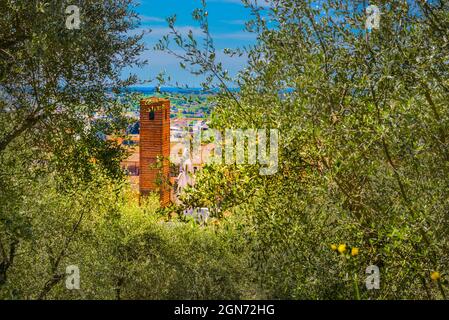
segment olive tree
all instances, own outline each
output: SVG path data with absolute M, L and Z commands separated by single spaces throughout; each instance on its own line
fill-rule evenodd
M 140 41 L 143 36 L 132 31 L 140 23 L 132 0 L 86 1 L 24 1 L 2 0 L 0 4 L 0 233 L 0 289 L 8 280 L 7 276 L 19 254 L 26 255 L 21 249 L 22 241 L 32 241 L 41 216 L 32 214 L 35 203 L 41 205 L 40 193 L 53 191 L 74 198 L 87 196 L 79 192 L 80 186 L 90 184 L 102 172 L 115 179 L 121 179 L 119 163 L 124 152 L 115 144 L 104 140 L 98 133 L 109 134 L 125 127 L 126 121 L 123 115 L 131 101 L 129 97 L 120 94 L 120 88 L 136 83 L 136 76 L 123 77 L 123 68 L 144 63 L 138 58 L 144 47 Z M 80 215 L 74 220 L 67 214 L 68 225 L 61 222 L 62 249 L 48 248 L 48 256 L 54 278 L 49 280 L 41 297 L 45 295 L 59 279 L 60 260 L 66 252 L 84 217 L 84 210 L 76 210 Z M 41 213 L 52 211 L 50 207 Z
M 446 279 L 440 277 L 448 268 L 447 212 L 448 208 L 448 87 L 449 5 L 447 1 L 411 1 L 277 0 L 268 2 L 243 1 L 255 17 L 246 27 L 257 34 L 257 44 L 247 50 L 248 65 L 235 80 L 241 89 L 237 92 L 227 90 L 212 48 L 202 48 L 192 36 L 184 38 L 174 31 L 160 42 L 158 49 L 174 52 L 169 46 L 173 43 L 185 49 L 186 55 L 178 55 L 184 64 L 201 65 L 200 72 L 217 78 L 223 92 L 217 97 L 212 123 L 215 128 L 276 128 L 280 130 L 279 171 L 275 176 L 261 176 L 253 168 L 231 166 L 239 179 L 221 179 L 223 168 L 205 170 L 185 199 L 203 203 L 213 200 L 215 190 L 234 190 L 245 184 L 246 197 L 229 192 L 226 209 L 241 217 L 247 227 L 242 232 L 253 247 L 254 262 L 259 271 L 260 281 L 275 298 L 446 298 Z M 366 267 L 376 265 L 381 271 L 381 290 L 367 290 L 364 283 Z M 374 12 L 380 12 L 379 25 L 371 20 Z M 203 26 L 205 38 L 209 37 L 208 28 Z M 227 50 L 232 55 L 240 52 Z

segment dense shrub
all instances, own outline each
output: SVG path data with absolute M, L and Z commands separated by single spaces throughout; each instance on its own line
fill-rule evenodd
M 188 53 L 182 58 L 184 64 L 201 65 L 203 73 L 218 77 L 223 92 L 217 99 L 211 125 L 217 129 L 236 128 L 274 128 L 280 131 L 279 170 L 274 176 L 260 176 L 257 169 L 245 166 L 210 167 L 197 179 L 198 183 L 184 198 L 189 206 L 211 202 L 218 196 L 223 210 L 228 210 L 242 219 L 244 233 L 252 252 L 252 259 L 260 284 L 271 298 L 337 298 L 422 299 L 445 298 L 448 264 L 448 184 L 449 154 L 448 69 L 449 9 L 447 1 L 390 1 L 377 3 L 382 13 L 379 29 L 365 30 L 366 17 L 364 4 L 353 1 L 301 1 L 279 0 L 268 6 L 249 5 L 256 19 L 247 26 L 258 34 L 258 44 L 246 51 L 250 65 L 237 77 L 238 92 L 229 91 L 223 83 L 231 80 L 215 59 L 214 51 L 204 52 L 195 43 L 178 41 Z M 381 275 L 381 290 L 365 290 L 366 268 L 371 265 L 379 266 Z M 348 251 L 340 255 L 330 248 L 334 245 L 346 244 Z M 354 246 L 359 253 L 353 256 L 350 252 Z M 161 43 L 160 50 L 170 45 Z

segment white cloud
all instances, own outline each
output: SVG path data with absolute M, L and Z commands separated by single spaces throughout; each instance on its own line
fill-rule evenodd
M 133 30 L 130 34 L 138 34 L 143 31 L 147 32 L 151 29 L 151 32 L 145 35 L 145 40 L 157 40 L 164 36 L 164 35 L 168 35 L 171 31 L 171 29 L 167 27 L 152 27 L 146 28 L 142 27 Z M 230 40 L 234 39 L 239 40 L 252 40 L 256 39 L 256 35 L 253 33 L 242 31 L 236 31 L 238 32 L 220 33 L 211 33 L 212 39 L 225 39 Z M 201 28 L 193 26 L 181 26 L 175 28 L 181 34 L 185 36 L 192 30 L 194 36 L 201 38 L 204 34 Z
M 180 34 L 185 35 L 187 35 L 191 30 L 194 34 L 198 34 L 202 33 L 202 31 L 199 27 L 191 26 L 182 26 L 178 27 L 174 27 Z M 171 32 L 171 29 L 167 27 L 155 27 L 151 28 L 152 32 L 150 34 L 150 35 L 157 36 L 162 36 L 167 34 Z
M 209 0 L 209 2 L 227 3 L 230 3 L 243 4 L 242 1 L 243 0 Z
M 209 2 L 222 3 L 227 3 L 242 4 L 243 6 L 242 0 L 209 0 Z M 257 0 L 258 5 L 261 6 L 267 7 L 270 6 L 270 0 Z M 254 3 L 256 2 L 256 0 L 252 0 L 249 2 Z
M 257 36 L 253 33 L 241 31 L 241 32 L 222 33 L 212 34 L 212 38 L 215 39 L 227 39 L 246 40 L 255 40 Z
M 154 79 L 157 74 L 162 71 L 166 71 L 166 75 L 170 75 L 172 79 L 171 86 L 177 82 L 181 84 L 188 84 L 191 86 L 198 87 L 201 82 L 205 80 L 203 76 L 195 76 L 187 71 L 180 68 L 179 64 L 180 60 L 173 56 L 164 52 L 154 51 L 147 50 L 141 57 L 148 60 L 149 64 L 143 68 L 138 68 L 128 69 L 127 71 L 137 74 L 140 79 Z M 247 57 L 246 55 L 239 57 L 238 56 L 230 57 L 221 51 L 218 51 L 216 56 L 217 62 L 222 62 L 224 68 L 228 70 L 231 75 L 235 75 L 246 66 L 247 61 Z M 179 50 L 174 51 L 179 54 L 184 54 L 184 52 Z
M 149 26 L 147 27 L 142 27 L 134 29 L 128 33 L 131 35 L 139 34 L 143 32 L 145 32 L 146 33 L 145 38 L 147 39 L 156 38 L 160 38 L 165 35 L 169 34 L 172 30 L 170 28 L 166 27 L 158 27 L 160 26 L 154 27 Z M 191 29 L 194 35 L 200 35 L 203 31 L 199 28 L 194 26 L 179 26 L 181 27 L 176 27 L 176 30 L 183 35 L 187 35 Z
M 140 17 L 142 22 L 165 22 L 166 20 L 162 18 L 153 16 L 149 16 L 141 15 Z
M 226 24 L 235 25 L 246 25 L 244 24 L 248 21 L 244 20 L 222 20 L 220 21 Z

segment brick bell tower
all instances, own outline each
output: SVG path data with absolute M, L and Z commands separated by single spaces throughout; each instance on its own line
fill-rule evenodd
M 146 196 L 150 192 L 159 192 L 162 206 L 167 206 L 170 202 L 170 190 L 167 184 L 169 180 L 169 167 L 170 145 L 170 100 L 159 98 L 149 98 L 141 100 L 140 105 L 140 164 L 139 187 L 141 196 Z M 162 167 L 156 167 L 158 157 L 163 157 Z M 163 183 L 158 185 L 158 180 Z

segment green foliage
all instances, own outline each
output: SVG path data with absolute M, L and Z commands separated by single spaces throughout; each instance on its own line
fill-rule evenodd
M 306 1 L 281 0 L 268 7 L 249 6 L 256 18 L 247 26 L 258 34 L 258 44 L 247 51 L 249 65 L 239 76 L 240 91 L 231 96 L 227 88 L 223 87 L 212 116 L 212 126 L 216 128 L 278 128 L 281 136 L 278 174 L 271 176 L 259 176 L 253 168 L 231 166 L 205 171 L 195 186 L 184 197 L 189 206 L 206 204 L 223 192 L 227 198 L 222 207 L 240 218 L 243 225 L 242 233 L 252 251 L 252 261 L 261 285 L 271 298 L 352 299 L 433 299 L 446 297 L 449 241 L 447 230 L 449 160 L 448 155 L 448 81 L 449 9 L 447 1 L 391 1 L 378 3 L 382 13 L 379 29 L 365 30 L 364 4 L 351 1 Z M 365 268 L 377 264 L 381 273 L 381 290 L 365 290 Z M 330 248 L 331 244 L 343 244 L 359 248 L 360 254 L 354 257 L 337 255 Z M 185 59 L 196 61 L 207 54 L 198 55 L 195 47 L 188 45 Z M 438 271 L 444 276 L 438 283 L 430 278 L 431 271 Z M 223 179 L 223 172 L 228 172 L 239 179 Z M 233 191 L 240 187 L 246 191 L 246 198 Z M 214 73 L 208 62 L 201 65 L 210 73 Z
M 365 30 L 364 6 L 353 1 L 325 0 L 318 9 L 314 1 L 278 0 L 269 7 L 258 7 L 245 1 L 255 18 L 246 27 L 258 33 L 258 45 L 247 50 L 248 66 L 238 77 L 239 93 L 226 88 L 230 77 L 219 63 L 209 34 L 205 4 L 193 14 L 206 36 L 203 48 L 191 33 L 186 37 L 176 31 L 175 18 L 168 19 L 171 34 L 163 38 L 156 49 L 172 52 L 170 38 L 187 53 L 179 58 L 193 73 L 207 76 L 207 90 L 216 85 L 223 90 L 216 98 L 211 124 L 215 128 L 278 128 L 281 134 L 278 174 L 261 177 L 256 166 L 207 166 L 196 178 L 195 186 L 187 189 L 177 210 L 206 206 L 212 208 L 213 217 L 200 226 L 186 216 L 159 215 L 156 197 L 138 205 L 123 183 L 118 165 L 122 154 L 119 148 L 94 137 L 100 128 L 113 132 L 123 127 L 124 122 L 100 121 L 95 130 L 86 130 L 85 119 L 101 110 L 111 110 L 114 119 L 119 119 L 127 101 L 110 101 L 102 82 L 135 57 L 140 47 L 136 38 L 121 39 L 116 33 L 130 26 L 128 13 L 114 6 L 92 6 L 106 17 L 123 22 L 104 39 L 103 28 L 87 18 L 93 29 L 81 31 L 83 42 L 70 32 L 66 36 L 78 43 L 73 48 L 66 37 L 57 38 L 57 22 L 47 34 L 50 18 L 41 13 L 47 10 L 58 17 L 59 11 L 15 2 L 0 2 L 6 11 L 0 26 L 17 22 L 16 33 L 0 36 L 1 55 L 19 58 L 2 60 L 1 89 L 14 98 L 1 100 L 0 173 L 0 297 L 10 299 L 201 299 L 224 298 L 349 299 L 446 299 L 448 260 L 449 159 L 448 142 L 449 9 L 447 1 L 378 1 L 382 11 L 380 29 Z M 81 290 L 68 291 L 64 286 L 65 266 L 78 265 L 81 272 Z M 380 267 L 380 290 L 365 289 L 366 267 L 372 265 Z M 61 76 L 76 85 L 55 93 L 56 83 L 50 81 Z M 105 47 L 88 55 L 99 59 L 85 60 L 85 49 L 97 48 L 98 39 L 105 40 Z M 116 62 L 117 54 L 124 43 L 128 58 Z M 76 59 L 59 59 L 66 45 Z M 27 27 L 22 20 L 14 18 L 37 14 Z M 34 73 L 51 70 L 37 78 L 46 82 L 35 85 Z M 16 83 L 33 90 L 16 90 Z M 431 277 L 431 272 L 439 272 L 441 278 Z
M 105 176 L 121 182 L 122 174 L 119 164 L 124 155 L 123 150 L 116 145 L 101 138 L 100 134 L 120 133 L 127 125 L 125 113 L 133 103 L 129 96 L 111 94 L 120 88 L 137 82 L 135 78 L 121 79 L 121 70 L 126 67 L 141 63 L 138 57 L 143 48 L 140 35 L 130 35 L 126 32 L 138 26 L 137 16 L 132 10 L 132 1 L 83 2 L 81 9 L 81 27 L 77 30 L 68 30 L 65 24 L 67 17 L 65 10 L 69 3 L 65 1 L 0 1 L 0 128 L 0 291 L 5 286 L 12 288 L 7 295 L 11 297 L 44 297 L 60 279 L 60 260 L 67 256 L 70 245 L 86 215 L 82 208 L 95 211 L 95 202 L 101 203 L 94 195 L 98 182 Z M 11 270 L 16 263 L 22 263 L 19 256 L 29 254 L 36 244 L 50 250 L 47 254 L 52 260 L 48 272 L 50 279 L 37 291 L 25 292 L 20 285 L 10 287 Z M 60 244 L 62 248 L 54 247 L 43 240 L 47 231 L 48 239 Z M 53 235 L 53 229 L 44 229 L 47 223 L 60 233 Z M 29 287 L 42 285 L 38 280 Z
M 49 188 L 39 202 L 27 213 L 33 223 L 33 240 L 21 242 L 16 259 L 10 271 L 9 281 L 2 290 L 1 298 L 30 299 L 38 298 L 59 299 L 233 299 L 249 297 L 251 293 L 248 283 L 250 276 L 245 270 L 241 254 L 244 250 L 236 235 L 230 229 L 226 230 L 217 226 L 200 227 L 193 221 L 187 223 L 167 221 L 155 212 L 159 205 L 157 197 L 152 197 L 140 207 L 130 192 L 120 192 L 112 182 L 98 174 L 95 185 L 82 186 L 76 196 L 72 194 L 62 195 Z M 65 267 L 75 265 L 80 268 L 81 290 L 67 290 L 65 286 Z M 82 215 L 82 223 L 67 247 L 66 245 L 74 226 Z M 41 294 L 55 277 L 60 280 L 45 294 Z M 55 261 L 62 250 L 66 251 L 56 267 Z

